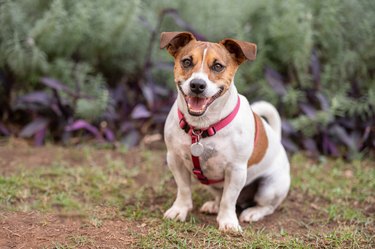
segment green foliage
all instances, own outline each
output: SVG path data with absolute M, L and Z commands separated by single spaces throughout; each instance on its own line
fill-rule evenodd
M 87 63 L 82 62 L 78 63 L 64 59 L 58 59 L 51 64 L 50 73 L 63 82 L 70 88 L 74 90 L 76 94 L 86 97 L 84 98 L 75 98 L 63 92 L 61 94 L 67 105 L 75 107 L 75 116 L 78 118 L 83 118 L 92 121 L 99 116 L 106 110 L 109 96 L 105 83 L 105 80 L 101 74 L 95 74 L 95 70 Z
M 278 106 L 282 113 L 297 131 L 308 137 L 315 137 L 341 117 L 355 119 L 357 123 L 372 119 L 375 114 L 375 86 L 374 82 L 375 62 L 375 2 L 371 0 L 354 1 L 350 0 L 314 1 L 289 0 L 285 1 L 264 0 L 260 1 L 244 1 L 238 0 L 218 2 L 214 0 L 188 2 L 184 1 L 120 0 L 78 0 L 5 0 L 0 5 L 0 68 L 21 92 L 28 92 L 42 87 L 39 82 L 41 76 L 55 78 L 72 88 L 87 93 L 91 98 L 68 100 L 76 107 L 75 117 L 94 119 L 105 110 L 109 99 L 106 86 L 114 86 L 125 83 L 127 91 L 125 98 L 131 99 L 128 105 L 132 106 L 149 99 L 143 88 L 143 96 L 138 96 L 146 78 L 150 77 L 158 84 L 174 88 L 171 71 L 153 66 L 161 61 L 172 62 L 171 57 L 165 52 L 158 49 L 158 35 L 160 31 L 168 31 L 189 29 L 202 35 L 210 41 L 217 41 L 229 37 L 255 42 L 258 47 L 257 59 L 253 62 L 242 65 L 236 77 L 236 86 L 252 101 L 264 99 Z M 282 75 L 282 83 L 286 90 L 285 94 L 276 93 L 264 76 L 267 67 Z M 310 92 L 318 93 L 328 101 L 325 107 L 311 100 Z M 317 110 L 314 116 L 308 115 L 301 110 L 300 103 L 311 104 Z M 168 8 L 178 10 L 174 15 L 163 15 Z
M 3 27 L 0 31 L 0 68 L 7 67 L 16 79 L 19 88 L 28 91 L 40 87 L 39 80 L 41 76 L 56 78 L 74 89 L 78 87 L 90 96 L 92 100 L 82 99 L 77 102 L 77 117 L 97 116 L 102 113 L 108 100 L 108 93 L 106 89 L 106 82 L 110 83 L 112 77 L 116 81 L 124 75 L 135 78 L 143 65 L 143 60 L 148 39 L 149 32 L 140 26 L 138 19 L 142 12 L 141 1 L 76 1 L 64 0 L 44 1 L 40 0 L 28 1 L 6 1 L 0 5 L 0 19 Z
M 266 1 L 234 1 L 217 4 L 213 1 L 204 1 L 196 5 L 185 6 L 182 2 L 178 7 L 184 19 L 210 40 L 214 41 L 226 37 L 233 37 L 254 42 L 258 45 L 257 59 L 250 65 L 242 65 L 236 80 L 239 90 L 251 100 L 265 99 L 278 106 L 281 111 L 297 132 L 308 138 L 315 138 L 319 145 L 319 136 L 326 132 L 340 145 L 349 136 L 352 142 L 346 141 L 352 152 L 359 149 L 358 137 L 364 134 L 363 129 L 371 127 L 371 121 L 375 115 L 375 86 L 374 82 L 375 40 L 375 2 L 370 0 L 355 2 L 349 0 L 339 1 L 299 1 L 295 0 L 281 1 L 264 0 Z M 271 68 L 279 73 L 283 78 L 281 82 L 286 89 L 286 93 L 281 95 L 275 92 L 265 79 L 265 68 Z M 341 139 L 331 128 L 341 118 L 346 118 L 342 123 L 349 123 L 348 120 L 357 124 L 355 127 L 340 129 Z M 301 104 L 306 104 L 316 110 L 313 115 L 305 113 L 301 108 Z M 311 99 L 312 94 L 323 96 L 327 104 Z M 162 29 L 171 30 L 166 24 Z M 200 10 L 199 14 L 193 14 L 196 9 Z M 303 141 L 300 136 L 295 140 Z M 210 7 L 215 5 L 215 11 Z

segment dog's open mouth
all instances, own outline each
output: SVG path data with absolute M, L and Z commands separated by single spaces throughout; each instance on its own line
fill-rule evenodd
M 204 98 L 198 97 L 186 96 L 185 99 L 187 104 L 188 110 L 191 115 L 198 116 L 202 115 L 206 110 L 209 104 L 212 103 L 212 97 L 210 98 Z
M 220 96 L 223 91 L 222 87 L 216 94 L 211 97 L 190 96 L 184 96 L 188 109 L 189 114 L 193 116 L 199 116 L 203 115 L 211 103 Z

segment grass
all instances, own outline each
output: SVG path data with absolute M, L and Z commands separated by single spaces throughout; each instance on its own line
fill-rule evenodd
M 161 224 L 156 226 L 146 235 L 140 236 L 140 247 L 147 248 L 170 248 L 174 247 L 179 248 L 255 248 L 271 248 L 287 246 L 298 246 L 303 247 L 303 241 L 292 239 L 285 242 L 279 240 L 279 236 L 274 234 L 271 236 L 265 231 L 255 231 L 251 229 L 246 229 L 243 234 L 226 234 L 219 232 L 217 228 L 213 226 L 197 226 L 197 224 L 191 221 L 184 223 L 178 223 L 171 221 L 166 221 Z
M 215 216 L 202 215 L 196 210 L 210 196 L 201 185 L 195 184 L 193 197 L 195 208 L 185 223 L 163 220 L 162 213 L 172 204 L 176 190 L 171 174 L 164 168 L 164 150 L 154 151 L 143 149 L 132 151 L 108 151 L 98 150 L 92 147 L 85 147 L 78 153 L 72 149 L 63 149 L 50 146 L 51 160 L 43 164 L 25 165 L 30 154 L 42 152 L 31 148 L 26 148 L 25 159 L 4 171 L 0 178 L 0 208 L 2 216 L 22 212 L 38 211 L 43 215 L 55 215 L 72 217 L 82 223 L 78 229 L 88 229 L 85 235 L 79 232 L 70 232 L 64 237 L 50 243 L 46 248 L 93 248 L 100 247 L 100 234 L 111 228 L 110 222 L 120 222 L 118 226 L 126 232 L 126 237 L 113 237 L 119 241 L 128 241 L 129 245 L 135 248 L 367 248 L 375 246 L 374 230 L 375 178 L 374 160 L 355 161 L 350 163 L 340 160 L 323 159 L 314 162 L 301 154 L 294 155 L 291 159 L 292 165 L 292 187 L 287 199 L 273 216 L 254 224 L 243 224 L 244 230 L 243 234 L 225 234 L 218 231 Z M 3 157 L 4 165 L 8 162 Z
M 2 207 L 10 209 L 26 211 L 35 209 L 39 210 L 46 211 L 56 208 L 66 211 L 73 211 L 71 210 L 83 211 L 94 205 L 102 203 L 107 203 L 114 206 L 126 198 L 125 194 L 127 189 L 130 185 L 126 179 L 132 178 L 130 173 L 121 170 L 117 165 L 112 165 L 108 168 L 94 168 L 81 166 L 79 167 L 69 168 L 59 165 L 55 165 L 48 168 L 38 168 L 32 171 L 24 171 L 22 173 L 0 178 L 0 193 L 3 198 Z

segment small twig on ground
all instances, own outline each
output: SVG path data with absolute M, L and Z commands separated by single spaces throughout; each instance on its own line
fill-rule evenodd
M 14 232 L 7 228 L 3 226 L 3 229 L 7 230 L 7 231 L 13 235 L 20 237 L 22 236 L 20 235 L 19 234 Z

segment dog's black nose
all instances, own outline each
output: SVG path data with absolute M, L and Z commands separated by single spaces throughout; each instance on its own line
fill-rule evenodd
M 200 78 L 196 79 L 192 79 L 190 83 L 190 88 L 193 93 L 199 94 L 203 93 L 206 88 L 207 84 L 206 83 L 203 79 L 199 79 Z

